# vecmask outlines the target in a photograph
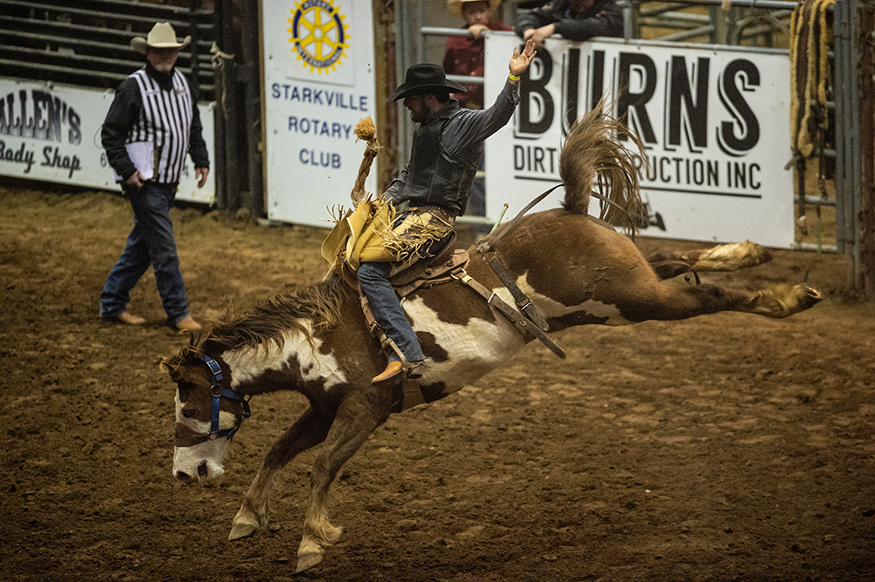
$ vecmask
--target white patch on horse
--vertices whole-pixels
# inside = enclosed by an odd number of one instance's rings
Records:
[[[447,352],[448,359],[428,366],[420,383],[427,384],[433,379],[443,381],[447,387],[459,388],[504,363],[510,355],[520,350],[525,344],[524,338],[508,320],[499,314],[494,321],[488,321],[478,318],[472,318],[464,325],[449,323],[441,319],[437,312],[427,306],[420,297],[403,300],[403,306],[413,323],[413,330],[432,334],[437,345]]]
[[[582,311],[599,318],[607,318],[603,325],[618,326],[631,324],[632,322],[622,316],[620,310],[614,304],[608,304],[595,300],[588,300],[578,305],[567,306],[548,297],[537,293],[527,280],[527,272],[517,279],[517,284],[545,317],[553,317],[557,318]],[[504,286],[494,291],[498,296],[513,306],[514,301],[509,291]]]
[[[187,447],[174,447],[172,471],[175,478],[178,473],[184,473],[200,481],[220,478],[224,473],[222,461],[226,455],[230,442],[228,438],[212,439]],[[199,474],[199,466],[206,464],[206,475]]]
[[[231,370],[232,382],[232,389],[244,382],[254,379],[268,370],[281,371],[292,359],[296,360],[305,381],[323,379],[325,389],[346,382],[346,377],[334,355],[318,353],[323,340],[311,337],[312,324],[306,321],[307,333],[291,331],[283,336],[283,345],[279,349],[274,342],[255,347],[248,347],[223,353],[222,357]]]
[[[174,447],[172,470],[174,477],[181,472],[199,480],[220,478],[224,472],[222,462],[227,452],[230,439],[222,438],[203,442],[187,447]],[[193,418],[185,418],[182,413],[183,405],[179,398],[178,391],[175,397],[176,411],[176,422],[184,425],[201,435],[209,433],[211,426],[211,422],[199,421]],[[221,431],[235,426],[236,418],[232,413],[226,411],[220,411],[219,427]],[[198,467],[206,462],[206,475],[201,475],[198,471]]]

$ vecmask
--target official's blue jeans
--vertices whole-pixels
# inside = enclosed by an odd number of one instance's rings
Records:
[[[391,269],[391,262],[369,262],[361,264],[357,272],[358,280],[363,292],[367,298],[375,318],[382,328],[386,335],[394,341],[408,362],[425,359],[420,345],[389,280]],[[389,351],[388,356],[389,362],[401,360],[394,351]]]
[[[108,318],[124,312],[130,299],[129,293],[151,264],[154,270],[158,290],[162,300],[162,304],[170,323],[174,324],[190,314],[179,263],[171,218],[169,212],[175,196],[176,184],[161,184],[148,181],[139,189],[125,189],[134,211],[134,226],[127,239],[126,247],[107,279],[100,297],[100,317]]]

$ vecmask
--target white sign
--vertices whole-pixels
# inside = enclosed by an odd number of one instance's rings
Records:
[[[791,156],[789,130],[790,63],[785,53],[708,46],[637,41],[630,43],[608,39],[579,43],[549,39],[520,83],[521,101],[512,123],[486,143],[487,211],[492,214],[505,202],[511,203],[510,217],[550,184],[559,183],[558,158],[569,125],[606,95],[614,116],[621,117],[646,146],[649,166],[636,156],[643,199],[648,205],[648,225],[640,231],[645,236],[720,242],[751,240],[773,247],[790,247],[794,244],[792,174],[782,168]],[[519,44],[519,39],[495,34],[487,39],[486,92],[496,94],[505,81],[508,56]]]
[[[327,227],[328,208],[337,204],[352,206],[349,194],[353,187],[365,149],[364,142],[358,142],[353,130],[360,119],[375,116],[374,99],[374,58],[371,2],[367,0],[278,0],[262,3],[264,71],[266,198],[268,218],[276,220]],[[377,167],[372,167],[365,187],[368,192],[375,193]]]
[[[0,78],[0,175],[42,181],[112,190],[119,190],[100,142],[100,130],[107,111],[114,97],[114,92],[50,83]],[[212,173],[203,189],[197,189],[192,160],[188,156],[176,199],[211,204],[215,196],[215,187]],[[198,104],[203,127],[203,134],[211,160],[214,160],[213,104]]]

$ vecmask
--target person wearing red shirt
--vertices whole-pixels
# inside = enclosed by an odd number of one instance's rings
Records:
[[[500,0],[448,0],[448,9],[463,18],[470,36],[453,36],[448,38],[443,64],[446,74],[482,77],[484,73],[484,64],[485,56],[483,32],[489,30],[512,31],[512,28],[495,19],[494,10],[500,4]],[[462,84],[467,88],[467,92],[453,94],[453,98],[457,99],[461,106],[471,109],[483,109],[484,104],[483,84]]]

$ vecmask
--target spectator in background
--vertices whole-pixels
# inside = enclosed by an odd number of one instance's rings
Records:
[[[621,9],[615,4],[614,0],[556,0],[549,5],[519,14],[515,27],[516,33],[524,40],[532,39],[538,48],[542,48],[546,39],[556,34],[567,40],[576,41],[584,41],[597,36],[622,37],[624,21]]]
[[[443,64],[446,74],[482,77],[484,73],[485,54],[483,32],[489,30],[512,31],[512,28],[495,19],[494,9],[500,4],[500,0],[448,0],[448,9],[463,18],[470,36],[453,36],[448,38]],[[464,93],[456,93],[451,96],[458,100],[461,106],[471,109],[484,109],[483,84],[463,84],[468,91]]]

